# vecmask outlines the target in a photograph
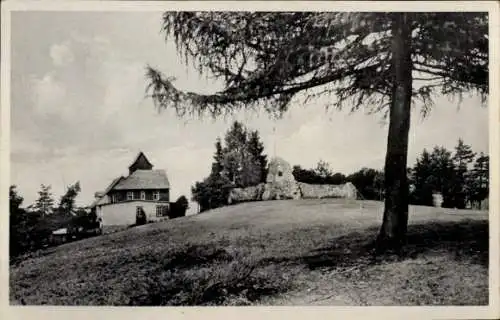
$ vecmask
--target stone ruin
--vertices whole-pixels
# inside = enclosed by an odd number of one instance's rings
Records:
[[[317,184],[317,185],[302,183],[298,183],[302,196],[302,198],[307,199],[335,198],[357,199],[357,190],[355,186],[350,182],[340,185]]]
[[[262,200],[298,199],[301,197],[298,185],[293,175],[292,168],[288,162],[281,158],[273,158],[268,165],[268,173],[266,178],[266,182],[262,198]]]
[[[298,182],[294,178],[290,164],[281,158],[275,158],[270,161],[268,168],[268,174],[266,178],[266,183],[262,183],[255,186],[244,188],[234,188],[230,191],[228,202],[230,204],[251,201],[270,200],[293,199],[311,199],[336,198],[357,199],[357,190],[353,184],[349,182],[342,185],[334,185],[320,184],[316,185]]]

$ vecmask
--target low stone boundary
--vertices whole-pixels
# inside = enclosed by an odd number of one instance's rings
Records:
[[[288,181],[285,183],[262,183],[258,185],[245,188],[233,188],[229,194],[228,203],[231,204],[243,202],[253,201],[289,199],[312,199],[335,198],[357,199],[357,190],[353,184],[349,182],[341,185],[318,185],[303,183],[296,183]]]

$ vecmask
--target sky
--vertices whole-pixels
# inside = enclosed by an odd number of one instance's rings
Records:
[[[149,65],[177,78],[176,85],[181,89],[206,93],[213,92],[220,88],[220,84],[209,81],[182,63],[174,44],[165,40],[161,31],[161,12],[33,12],[12,12],[11,44],[11,184],[16,184],[27,205],[34,202],[41,184],[50,185],[57,200],[68,186],[79,180],[82,190],[76,202],[81,205],[90,205],[96,191],[104,190],[115,177],[127,174],[127,169],[139,151],[143,151],[157,169],[165,169],[170,180],[172,202],[182,194],[190,198],[190,187],[208,175],[217,137],[223,137],[233,120],[243,121],[248,128],[259,131],[269,157],[280,156],[292,164],[312,169],[319,160],[327,161],[333,171],[348,174],[365,167],[382,169],[385,155],[388,125],[380,115],[370,115],[362,111],[352,114],[347,111],[325,110],[326,97],[306,104],[297,100],[281,120],[273,120],[263,112],[240,112],[231,117],[219,120],[178,118],[172,110],[158,111],[145,95],[146,84],[145,67]],[[452,149],[460,137],[477,152],[488,152],[488,108],[482,107],[478,97],[468,97],[460,104],[445,97],[435,99],[435,107],[427,118],[422,119],[417,104],[412,114],[409,148],[409,165],[413,164],[421,150],[437,145]]]

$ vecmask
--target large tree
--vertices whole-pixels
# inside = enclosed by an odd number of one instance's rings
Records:
[[[197,182],[192,188],[192,199],[200,204],[200,211],[204,211],[226,205],[230,189],[236,187],[246,187],[256,185],[264,181],[266,173],[267,157],[264,153],[264,146],[260,139],[259,132],[248,130],[242,123],[235,121],[226,133],[224,138],[225,146],[223,146],[220,138],[218,138],[215,144],[216,149],[213,158],[212,168],[209,176],[201,182]]]
[[[15,256],[25,251],[28,247],[29,234],[27,228],[28,222],[27,224],[28,217],[27,213],[21,206],[24,200],[19,194],[16,186],[12,185],[9,189],[9,221],[10,225],[9,232],[10,239],[9,240],[9,253],[11,257]]]
[[[220,138],[218,138],[215,144],[216,150],[216,151],[213,158],[215,160],[212,164],[212,169],[211,174],[217,176],[221,175],[223,171],[224,157],[223,149],[222,144]]]
[[[471,192],[471,202],[475,202],[481,210],[481,202],[488,197],[489,191],[489,156],[481,152],[476,159],[473,165],[473,169],[471,170],[470,181],[469,181]]]
[[[264,145],[260,138],[259,133],[257,130],[250,132],[249,136],[248,147],[252,162],[253,165],[259,173],[256,179],[252,182],[262,183],[260,182],[265,182],[267,174],[267,157],[264,153]]]
[[[379,249],[400,248],[405,239],[408,217],[407,151],[411,103],[417,100],[423,101],[422,112],[427,113],[432,105],[432,94],[458,94],[475,90],[485,97],[488,90],[488,17],[486,13],[424,13],[282,12],[166,12],[163,17],[163,29],[168,39],[174,39],[179,53],[201,73],[211,74],[224,82],[224,90],[211,94],[185,92],[175,87],[174,79],[148,66],[149,93],[159,108],[174,108],[180,116],[191,114],[219,116],[240,109],[259,106],[273,114],[282,115],[296,96],[308,99],[329,93],[332,98],[330,105],[340,108],[348,104],[354,111],[364,105],[385,113],[389,119],[384,185],[386,194],[383,221],[377,243]]]
[[[470,175],[469,168],[474,160],[475,154],[472,150],[471,146],[464,143],[464,141],[460,138],[456,147],[455,148],[455,152],[453,156],[453,160],[455,168],[455,184],[454,182],[455,190],[455,199],[454,201],[455,207],[462,209],[466,207],[466,202],[471,199],[470,179],[471,179]]]
[[[65,216],[69,216],[73,215],[75,207],[75,200],[79,193],[80,193],[81,189],[79,181],[78,180],[75,184],[68,187],[65,194],[62,196],[59,202],[58,210],[61,215]]]
[[[434,187],[433,183],[435,171],[433,169],[430,153],[425,149],[417,160],[415,165],[412,171],[413,175],[414,189],[412,195],[413,203],[417,205],[432,206],[433,204],[433,197]]]
[[[37,212],[43,217],[49,215],[53,213],[54,207],[54,202],[53,195],[51,191],[51,186],[42,184],[38,193],[38,197],[34,204],[29,207],[29,209]]]

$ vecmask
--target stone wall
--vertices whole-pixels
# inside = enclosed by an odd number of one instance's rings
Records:
[[[349,182],[342,185],[316,185],[297,182],[294,177],[291,166],[284,160],[280,158],[275,158],[270,161],[268,169],[268,174],[266,178],[266,183],[262,183],[256,186],[244,188],[235,188],[230,191],[228,202],[229,204],[250,201],[290,199],[305,199],[338,198],[357,199],[357,190],[353,184]]]
[[[245,188],[234,188],[230,191],[228,201],[229,204],[241,202],[252,201],[257,201],[262,200],[262,196],[266,185],[262,183],[258,185]]]
[[[262,197],[262,200],[271,200],[292,199],[300,199],[301,195],[300,190],[296,182],[294,181],[284,180],[286,181],[282,181],[273,183],[266,183]]]
[[[299,182],[298,185],[301,192],[302,198],[307,199],[338,198],[357,199],[357,191],[354,185],[349,182],[345,184],[340,185],[336,185],[318,184],[316,185],[303,183]]]
[[[238,188],[232,189],[229,195],[228,203],[231,204],[250,201],[296,199],[313,199],[334,198],[357,199],[357,191],[354,185],[349,182],[342,185],[316,185],[303,183],[281,182],[279,183],[267,183],[245,188]]]

